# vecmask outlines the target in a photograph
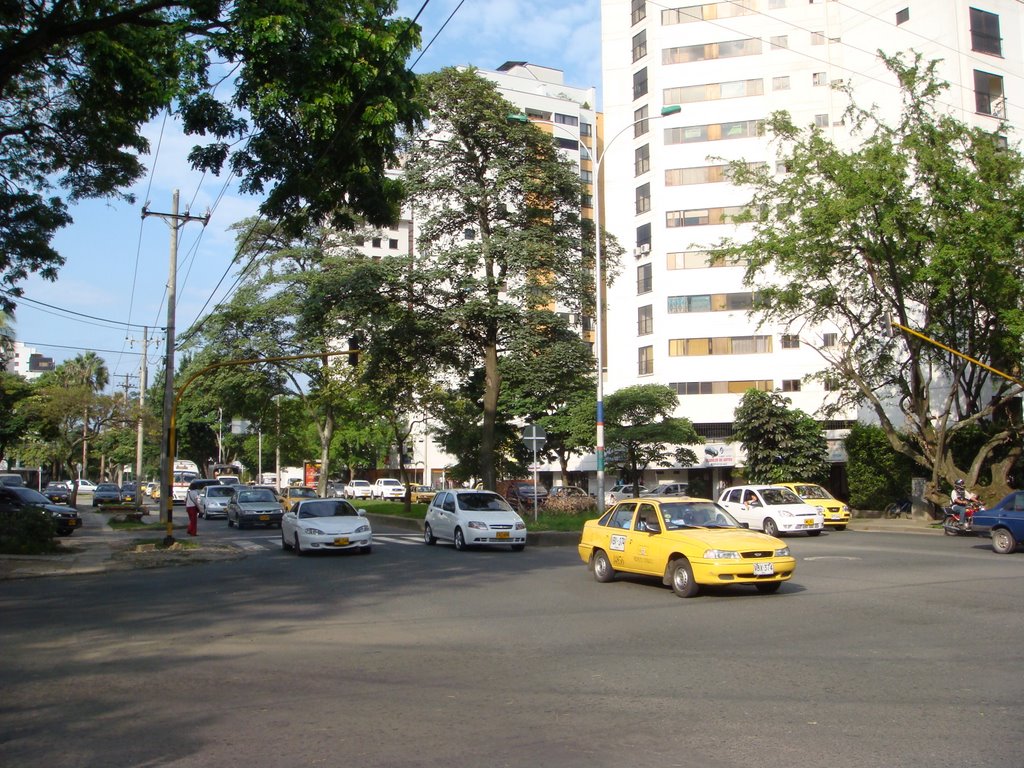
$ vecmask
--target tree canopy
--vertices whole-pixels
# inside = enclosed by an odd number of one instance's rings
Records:
[[[892,446],[916,464],[935,499],[958,476],[988,486],[988,495],[1000,497],[1007,486],[1007,475],[1021,454],[1020,387],[910,333],[890,333],[889,317],[989,366],[1020,376],[1024,338],[1024,160],[1016,148],[1007,145],[994,121],[990,131],[970,127],[945,112],[938,101],[946,85],[935,75],[935,63],[881,55],[903,92],[902,111],[891,124],[856,103],[847,85],[845,91],[851,102],[844,118],[858,144],[844,150],[817,128],[798,129],[786,113],[776,113],[765,123],[787,172],[776,176],[772,167],[732,163],[732,180],[753,190],[750,204],[738,221],[751,223],[751,239],[722,242],[719,257],[746,260],[748,283],[757,289],[764,320],[778,323],[822,354],[827,380],[839,386],[837,406],[866,406],[885,431]],[[957,461],[949,447],[959,431],[980,428],[989,436],[965,462]],[[816,331],[823,322],[839,324],[839,344],[825,344]]]
[[[819,425],[812,417],[800,410],[790,408],[791,401],[779,393],[750,389],[744,395],[734,415],[734,434],[746,452],[745,471],[748,481],[756,483],[775,483],[799,481],[810,482],[822,482],[828,477],[828,456],[827,443]]]
[[[415,77],[406,69],[406,59],[419,41],[419,28],[408,19],[394,18],[395,0],[161,0],[154,2],[87,0],[71,3],[48,1],[4,4],[0,17],[0,136],[0,286],[19,296],[18,285],[31,271],[53,280],[63,260],[50,243],[56,231],[72,222],[67,203],[86,198],[116,196],[132,200],[126,191],[145,171],[140,158],[150,148],[140,128],[163,109],[174,110],[187,134],[201,138],[189,157],[195,168],[218,173],[226,168],[239,177],[242,191],[265,196],[260,211],[296,232],[309,222],[351,226],[355,214],[381,223],[395,218],[401,198],[400,185],[384,173],[395,157],[396,128],[412,130],[422,115],[415,98]],[[0,294],[0,307],[13,307],[12,299]]]

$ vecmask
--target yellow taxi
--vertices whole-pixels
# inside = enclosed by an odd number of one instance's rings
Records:
[[[436,494],[436,490],[426,485],[412,485],[410,488],[411,503],[418,503],[429,504]]]
[[[303,486],[291,486],[282,490],[279,496],[279,500],[285,512],[290,511],[295,504],[302,500],[319,498],[315,489]]]
[[[824,518],[824,525],[835,530],[844,530],[849,523],[851,514],[849,506],[845,503],[836,499],[823,487],[814,483],[791,482],[793,483],[776,483],[793,491],[806,503],[817,508]]]
[[[761,593],[775,593],[795,572],[796,561],[787,545],[780,539],[742,527],[727,511],[710,500],[686,497],[631,498],[618,502],[600,518],[585,523],[578,549],[580,557],[591,568],[597,582],[609,582],[620,572],[657,577],[680,597],[693,597],[702,586],[754,585]]]

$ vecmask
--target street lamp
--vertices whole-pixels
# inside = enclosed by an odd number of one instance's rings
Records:
[[[596,397],[596,442],[595,451],[597,478],[597,501],[598,517],[603,516],[605,507],[604,498],[605,476],[604,415],[603,402],[604,397],[603,376],[604,363],[603,300],[602,243],[600,209],[601,190],[600,177],[601,166],[611,146],[623,133],[644,122],[676,114],[682,111],[680,104],[661,107],[660,114],[635,120],[625,126],[606,142],[602,151],[595,160],[592,151],[582,142],[581,138],[560,124],[544,120],[531,121],[525,114],[510,115],[508,119],[520,122],[543,122],[564,130],[578,141],[580,147],[586,150],[594,169],[594,184],[596,192],[593,199],[595,230],[595,283],[596,287],[595,306],[595,352],[597,372]]]

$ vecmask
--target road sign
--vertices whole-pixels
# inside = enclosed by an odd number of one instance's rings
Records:
[[[536,451],[544,447],[546,440],[546,431],[541,427],[537,425],[527,425],[523,432],[523,441],[528,447]]]

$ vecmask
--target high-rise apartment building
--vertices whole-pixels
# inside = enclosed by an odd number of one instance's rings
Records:
[[[842,120],[848,99],[830,86],[840,80],[850,85],[860,106],[876,105],[877,116],[895,118],[901,105],[896,80],[876,54],[918,51],[927,60],[942,59],[938,74],[951,85],[940,101],[957,119],[995,131],[1002,118],[1017,127],[1024,116],[1024,65],[1021,53],[1024,6],[1016,0],[997,0],[980,5],[961,0],[937,0],[858,3],[841,0],[738,0],[676,5],[635,0],[604,0],[602,5],[604,133],[607,153],[603,160],[605,226],[627,249],[622,275],[607,289],[608,345],[606,391],[651,381],[672,386],[681,397],[678,415],[690,418],[709,442],[702,470],[669,470],[657,479],[703,473],[701,486],[717,485],[742,458],[729,439],[734,408],[749,387],[783,391],[797,407],[813,415],[830,396],[824,383],[805,379],[825,366],[812,347],[842,343],[840,329],[762,327],[749,314],[753,289],[743,284],[743,265],[711,266],[707,253],[724,237],[745,236],[728,218],[748,202],[750,192],[729,183],[722,171],[731,159],[777,166],[773,146],[760,134],[759,123],[776,110],[789,110],[796,125],[817,125],[841,147],[856,141]],[[832,425],[833,460],[842,461],[842,421]],[[661,108],[680,104],[682,112],[661,118]]]

